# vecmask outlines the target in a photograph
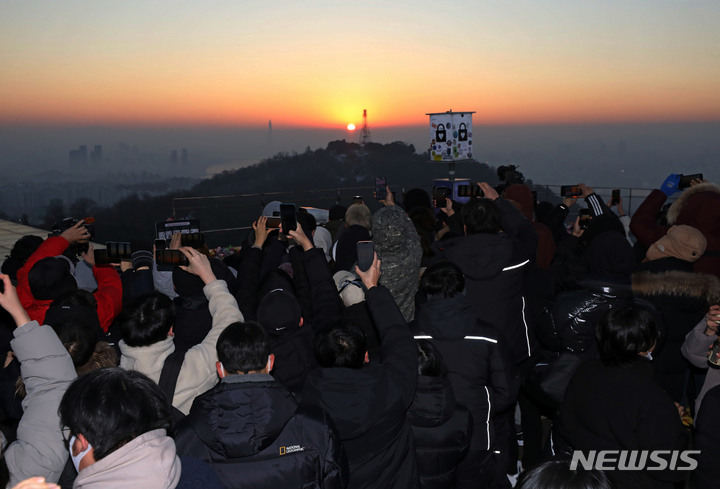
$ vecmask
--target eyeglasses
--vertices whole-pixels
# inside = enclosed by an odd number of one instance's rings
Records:
[[[63,439],[66,444],[69,443],[69,442],[73,435],[69,427],[64,425],[61,429],[61,434],[62,432]]]

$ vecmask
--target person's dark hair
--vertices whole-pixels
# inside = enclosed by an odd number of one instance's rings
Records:
[[[296,214],[296,218],[302,227],[303,231],[312,242],[312,238],[313,240],[312,234],[315,230],[317,226],[317,222],[314,216],[305,209],[299,208]]]
[[[641,359],[639,353],[647,351],[654,345],[658,337],[658,331],[654,311],[648,306],[632,301],[628,301],[617,307],[610,309],[601,317],[596,330],[599,354],[603,364],[610,366],[621,366],[633,364]]]
[[[365,353],[367,350],[367,341],[365,335],[361,329],[352,325],[338,325],[328,330],[318,333],[315,338],[315,354],[319,365],[324,368],[331,367],[342,367],[358,369],[362,367],[364,363]]]
[[[460,268],[455,264],[446,260],[441,260],[428,267],[422,276],[419,285],[419,291],[429,296],[441,295],[444,297],[453,297],[465,289],[465,278]]]
[[[411,220],[420,238],[420,242],[424,256],[431,256],[432,254],[431,246],[434,240],[435,236],[436,219],[431,209],[420,206],[414,208],[408,212],[408,216]]]
[[[417,208],[425,208],[432,211],[433,207],[430,195],[424,190],[420,188],[413,188],[406,192],[403,198],[403,206],[408,213],[410,213]]]
[[[469,235],[479,233],[492,234],[496,234],[502,230],[502,214],[500,208],[493,200],[481,198],[479,199],[471,199],[468,203],[463,206],[462,213],[463,221],[466,227],[466,234]]]
[[[80,367],[88,362],[93,354],[98,340],[101,336],[101,328],[96,309],[96,298],[89,292],[82,289],[65,292],[52,302],[46,313],[44,322],[51,326],[69,353],[76,368]]]
[[[26,235],[17,240],[13,246],[10,253],[3,262],[0,270],[5,274],[9,275],[14,283],[17,281],[17,271],[24,265],[27,260],[44,241],[41,237],[33,235]]]
[[[550,460],[536,466],[531,469],[524,472],[519,477],[516,489],[613,489],[614,487],[608,478],[602,471],[594,470],[585,470],[581,468],[574,470],[570,470],[570,464],[568,460]]]
[[[82,434],[94,448],[94,459],[98,461],[144,433],[157,429],[169,429],[171,421],[169,405],[157,384],[143,374],[136,371],[114,367],[95,370],[76,379],[64,394],[59,409],[61,425],[68,427],[72,435]]]
[[[418,354],[418,374],[423,376],[438,377],[447,377],[447,369],[443,360],[442,356],[439,351],[431,341],[425,339],[417,340]]]
[[[149,346],[165,339],[174,323],[175,315],[175,307],[173,301],[162,293],[156,292],[137,300],[125,307],[117,319],[120,329],[122,338],[127,345],[132,347]]]
[[[262,326],[253,322],[236,322],[229,325],[219,336],[216,347],[219,361],[223,364],[225,371],[231,374],[238,372],[247,373],[251,371],[260,371],[266,367],[270,350],[268,335]]]

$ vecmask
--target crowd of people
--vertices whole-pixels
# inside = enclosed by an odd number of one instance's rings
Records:
[[[97,264],[83,220],[50,237],[24,236],[2,264],[0,296],[0,346],[6,354],[0,382],[0,433],[2,437],[1,482],[12,489],[101,488],[474,488],[574,489],[720,487],[720,453],[713,439],[720,399],[720,186],[697,179],[688,189],[678,189],[679,175],[671,175],[628,217],[619,197],[605,202],[588,185],[580,184],[581,195],[563,198],[561,204],[534,201],[530,188],[518,182],[499,191],[481,181],[480,195],[461,205],[450,198],[436,203],[423,189],[410,189],[398,203],[389,188],[374,214],[362,201],[329,209],[329,222],[318,224],[311,213],[297,208],[295,225],[274,229],[268,216],[260,216],[239,252],[219,260],[201,243],[184,247],[178,234],[167,244],[183,256],[185,265],[162,268],[144,237],[131,237],[133,254],[115,263]],[[691,437],[696,470],[618,470],[571,466],[576,454],[602,450],[680,453],[689,449]],[[589,219],[574,218],[573,210],[585,206]],[[372,242],[372,258],[357,251]]]

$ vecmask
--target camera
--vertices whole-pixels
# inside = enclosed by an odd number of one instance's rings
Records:
[[[506,184],[507,186],[517,184],[524,184],[524,175],[518,170],[516,165],[504,165],[497,168],[497,174],[500,180]]]
[[[84,226],[87,230],[90,236],[87,240],[78,241],[75,246],[77,254],[86,253],[89,249],[89,242],[93,240],[95,235],[94,228],[94,223],[95,219],[92,217],[88,217],[80,219],[69,217],[55,223],[49,236],[52,237],[60,236],[64,231],[76,225],[80,220],[84,221]]]

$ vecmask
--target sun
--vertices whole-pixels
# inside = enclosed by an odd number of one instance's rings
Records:
[[[352,123],[351,123],[347,125],[347,130],[350,131],[354,131],[356,128],[354,124]]]

